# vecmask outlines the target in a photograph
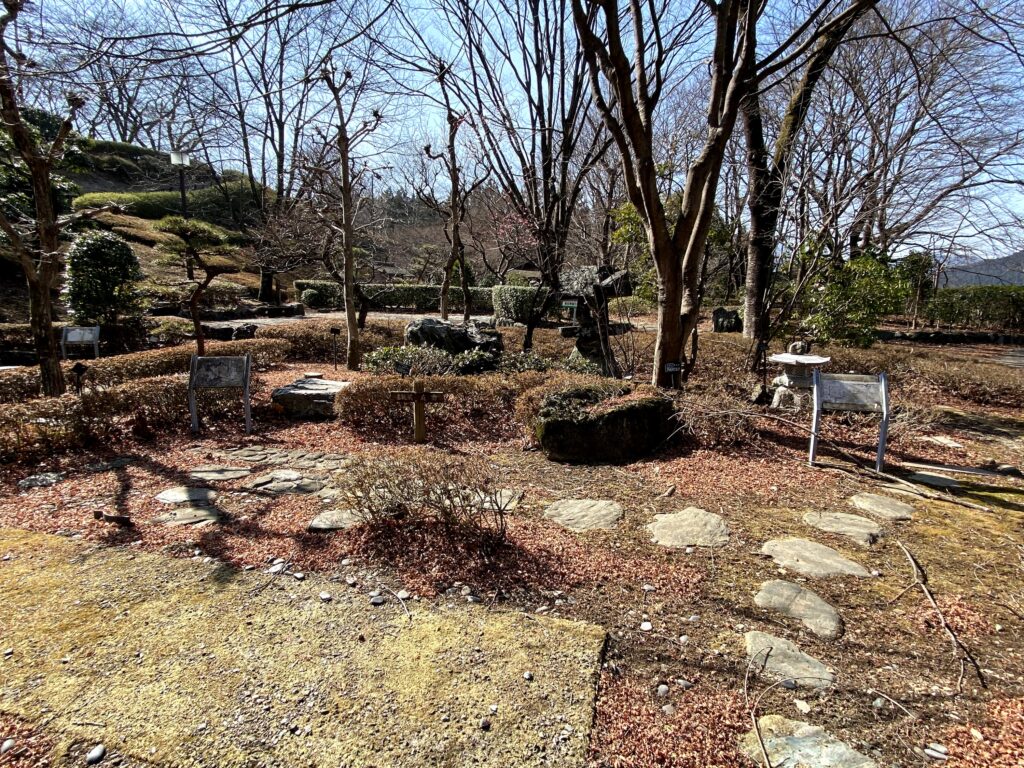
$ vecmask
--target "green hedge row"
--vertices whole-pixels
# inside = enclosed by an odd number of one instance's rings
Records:
[[[970,328],[982,328],[1015,331],[1024,330],[1024,286],[967,286],[965,287],[940,289],[929,301],[925,311],[928,323],[943,326]]]
[[[386,284],[364,283],[359,286],[375,308],[406,310],[421,312],[439,311],[440,286],[420,284]],[[344,306],[342,287],[338,283],[328,280],[296,280],[294,284],[296,295],[311,299],[308,305],[314,308],[334,308]],[[493,314],[492,288],[470,287],[472,312],[479,314]],[[460,312],[463,308],[461,287],[453,286],[449,289],[450,309]],[[306,292],[315,292],[316,298]]]
[[[547,294],[546,289],[507,285],[500,285],[492,287],[493,307],[495,319],[499,321],[520,323],[527,324],[531,314],[536,314],[542,306]]]
[[[124,209],[127,214],[144,219],[157,220],[169,215],[179,215],[181,211],[180,193],[176,191],[157,191],[153,192],[96,192],[83,194],[73,200],[72,205],[75,210],[98,207],[109,204],[114,204]],[[243,220],[257,208],[248,184],[232,183],[229,188],[230,200],[226,200],[221,190],[214,186],[188,191],[187,196],[190,215],[221,226],[236,227],[236,217]]]

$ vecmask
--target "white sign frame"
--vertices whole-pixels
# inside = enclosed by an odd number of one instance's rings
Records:
[[[246,434],[250,434],[252,430],[251,405],[250,396],[252,360],[250,353],[243,356],[200,356],[193,354],[191,358],[188,397],[192,433],[199,432],[199,421],[197,405],[197,389],[241,388],[243,392],[243,402]],[[233,365],[240,367],[239,378],[229,379],[222,382],[202,380],[206,371],[201,370],[205,364],[214,365],[224,365],[228,363],[226,367]],[[228,373],[235,373],[229,369]]]
[[[81,346],[92,346],[95,358],[99,358],[99,348],[100,326],[66,326],[62,327],[60,346],[63,359],[67,360],[67,345],[71,344]]]
[[[816,367],[812,373],[813,387],[813,406],[812,429],[809,452],[809,465],[815,465],[821,416],[826,411],[864,412],[880,414],[879,442],[876,457],[876,471],[883,471],[889,421],[889,397],[887,375],[883,372],[877,376],[852,374],[823,374]]]

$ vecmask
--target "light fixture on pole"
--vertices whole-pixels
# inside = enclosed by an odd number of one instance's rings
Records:
[[[188,152],[180,150],[176,151],[170,151],[170,164],[178,168],[179,178],[179,184],[181,200],[181,210],[183,218],[189,218],[187,203],[185,169],[190,166],[190,157]]]

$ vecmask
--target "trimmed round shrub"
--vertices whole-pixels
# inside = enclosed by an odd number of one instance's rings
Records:
[[[114,233],[103,231],[90,231],[78,236],[67,253],[68,272],[67,299],[76,323],[92,325],[116,322],[118,316],[135,315],[141,311],[141,296],[137,286],[143,277],[137,256],[126,241]]]
[[[495,320],[501,322],[528,323],[531,313],[538,313],[544,302],[547,294],[546,289],[505,285],[499,285],[492,288],[492,300]]]
[[[304,305],[315,309],[326,308],[328,303],[324,295],[314,289],[307,289],[301,292],[300,300]]]

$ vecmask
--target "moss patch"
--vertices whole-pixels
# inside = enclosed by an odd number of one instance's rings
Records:
[[[103,741],[110,752],[158,765],[414,766],[584,764],[605,632],[594,625],[472,608],[436,609],[414,604],[411,622],[395,603],[380,609],[370,607],[364,593],[314,578],[301,582],[240,572],[222,566],[89,546],[57,537],[4,529],[0,531],[0,550],[12,556],[0,564],[0,633],[13,653],[0,661],[0,711],[41,724],[59,746],[58,764],[68,764],[83,744]],[[317,595],[326,588],[335,598],[324,604]],[[479,727],[486,716],[490,730]]]

